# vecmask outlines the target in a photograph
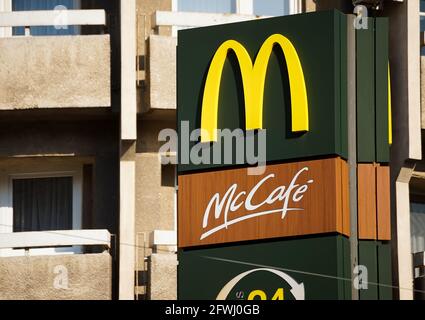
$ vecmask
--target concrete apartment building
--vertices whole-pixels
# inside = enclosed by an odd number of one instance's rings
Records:
[[[178,29],[249,20],[274,15],[284,15],[336,8],[346,13],[353,13],[353,1],[271,0],[269,9],[264,0],[120,0],[106,1],[88,0],[38,1],[0,0],[0,299],[177,299],[176,216],[176,175],[174,165],[161,165],[161,157],[174,158],[177,154],[160,154],[159,132],[166,128],[176,128],[176,50]],[[392,76],[393,136],[391,172],[392,184],[393,262],[395,294],[401,299],[414,299],[412,254],[425,251],[425,165],[422,160],[422,131],[425,127],[425,119],[422,115],[421,76],[420,31],[425,29],[421,19],[425,12],[425,1],[387,1],[376,14],[390,17],[390,59]],[[424,265],[423,254],[415,256],[418,268]],[[368,3],[380,1],[356,1]]]

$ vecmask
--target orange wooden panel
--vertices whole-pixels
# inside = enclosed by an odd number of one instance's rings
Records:
[[[336,211],[336,225],[338,230],[342,230],[343,228],[343,214],[342,195],[342,191],[340,187],[336,187],[335,191],[336,193],[335,197]],[[335,185],[338,186],[342,186],[342,165],[340,161],[336,162],[336,172],[340,173],[335,175]]]
[[[178,209],[178,247],[185,247],[241,241],[336,232],[344,233],[342,214],[349,200],[341,198],[348,196],[348,190],[340,190],[348,187],[348,183],[344,185],[342,177],[342,161],[339,157],[330,159],[309,161],[266,166],[266,172],[259,176],[247,175],[247,168],[188,174],[179,176]]]
[[[349,167],[347,162],[343,161],[341,161],[341,172],[342,182],[341,186],[342,194],[342,229],[342,233],[348,236],[350,236],[350,219],[349,186]]]
[[[377,172],[377,226],[378,240],[391,240],[391,217],[390,194],[390,168],[387,166],[380,166],[376,168]]]
[[[344,161],[337,161],[337,172],[341,173],[336,175],[336,185],[339,186],[336,190],[336,194],[337,216],[337,229],[342,231],[342,233],[348,236],[350,235],[350,224],[349,201],[349,190],[348,186],[349,180],[349,170],[348,163]]]
[[[377,240],[376,225],[376,172],[374,164],[358,164],[358,238],[364,240]]]

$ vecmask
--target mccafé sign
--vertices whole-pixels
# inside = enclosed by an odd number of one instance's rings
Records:
[[[267,166],[266,171],[261,176],[247,175],[247,168],[185,175],[179,177],[179,190],[185,190],[179,193],[178,210],[182,213],[179,217],[179,246],[184,247],[240,241],[334,232],[349,234],[348,197],[348,171],[346,163],[338,157],[325,160],[307,161]]]

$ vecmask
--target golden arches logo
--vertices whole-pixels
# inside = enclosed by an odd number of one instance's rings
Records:
[[[205,86],[202,104],[201,127],[201,142],[206,142],[217,141],[217,128],[219,101],[219,93],[223,68],[229,50],[233,51],[237,58],[241,72],[243,85],[245,105],[246,123],[246,130],[263,129],[263,103],[264,91],[268,62],[272,52],[274,45],[279,45],[283,52],[286,61],[288,72],[290,89],[292,120],[292,132],[303,132],[309,130],[308,98],[303,70],[298,54],[294,46],[289,39],[280,34],[274,34],[265,40],[259,51],[254,63],[244,46],[235,40],[229,40],[224,42],[217,50],[212,60],[208,73]]]

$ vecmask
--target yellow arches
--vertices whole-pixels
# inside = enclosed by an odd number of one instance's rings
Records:
[[[263,104],[264,90],[268,64],[269,59],[274,46],[279,45],[283,52],[287,64],[290,88],[292,120],[292,131],[296,132],[309,131],[308,101],[305,81],[302,66],[296,50],[290,40],[279,34],[273,34],[263,43],[255,60],[254,65],[244,46],[234,40],[225,41],[217,50],[212,60],[206,80],[202,105],[201,128],[201,142],[217,141],[217,128],[219,101],[219,94],[222,72],[227,55],[229,50],[232,50],[235,54],[239,63],[242,77],[245,103],[246,125],[246,130],[263,129]]]

